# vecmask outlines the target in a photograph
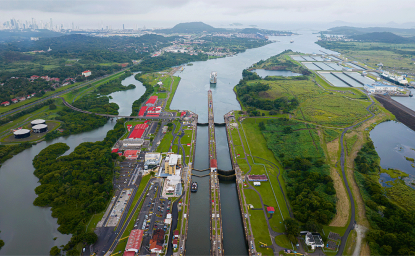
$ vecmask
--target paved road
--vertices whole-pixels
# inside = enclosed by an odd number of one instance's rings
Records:
[[[345,248],[346,242],[350,232],[354,229],[355,221],[355,205],[352,193],[347,180],[345,169],[345,163],[344,140],[344,136],[348,130],[352,129],[357,126],[369,120],[375,116],[375,114],[370,111],[370,109],[375,103],[371,97],[372,96],[368,96],[369,98],[372,102],[372,104],[366,108],[367,110],[371,115],[369,118],[354,125],[348,127],[344,129],[341,135],[340,144],[341,142],[341,154],[340,158],[342,174],[348,194],[350,203],[351,203],[351,216],[349,224],[344,234],[341,239],[341,243],[338,251],[336,255],[340,256],[342,255]]]
[[[56,93],[54,94],[38,100],[36,101],[22,106],[7,112],[0,115],[0,119],[14,113],[19,112],[25,109],[34,105],[38,104],[66,93],[79,88],[82,87],[86,86],[90,84],[98,81],[102,79],[108,78],[108,77],[121,72],[123,72],[128,68],[125,68],[120,71],[116,72],[113,74],[104,76],[81,84],[67,89]]]

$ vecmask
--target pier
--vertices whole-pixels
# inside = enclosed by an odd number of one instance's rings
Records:
[[[220,195],[219,182],[217,170],[217,154],[216,149],[215,128],[213,107],[212,94],[211,89],[208,92],[208,104],[209,142],[209,146],[210,174],[210,187],[209,185],[211,205],[210,209],[211,217],[210,221],[211,225],[210,227],[211,237],[211,254],[216,256],[224,254],[223,247],[223,240],[222,223],[221,212]]]

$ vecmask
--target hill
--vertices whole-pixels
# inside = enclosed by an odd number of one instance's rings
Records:
[[[189,22],[187,23],[180,23],[174,26],[173,28],[169,29],[164,29],[156,30],[157,32],[169,34],[174,33],[200,33],[205,31],[208,32],[220,32],[225,31],[225,29],[215,28],[209,25],[202,22]]]
[[[374,32],[365,34],[357,35],[356,35],[349,37],[355,40],[367,42],[374,42],[389,43],[400,44],[407,43],[411,43],[415,42],[415,37],[402,37],[390,32]]]
[[[322,31],[322,33],[327,34],[333,34],[349,36],[359,35],[364,34],[378,32],[388,32],[393,33],[397,35],[408,37],[411,36],[415,36],[415,29],[403,29],[399,28],[381,27],[369,27],[365,28],[359,27],[341,26],[339,27],[335,27],[331,28],[326,31]]]
[[[0,42],[6,42],[24,40],[28,40],[32,37],[44,38],[53,37],[58,37],[63,35],[62,33],[56,32],[53,31],[40,29],[41,30],[33,31],[29,30],[15,31],[0,31]]]

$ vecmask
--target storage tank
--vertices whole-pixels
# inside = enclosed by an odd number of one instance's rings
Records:
[[[17,139],[20,139],[29,137],[30,135],[30,130],[26,129],[18,129],[20,130],[16,130],[14,133],[14,137]]]
[[[32,127],[36,125],[42,124],[46,124],[46,121],[42,119],[35,119],[37,120],[33,120],[31,123]]]
[[[47,131],[48,130],[48,126],[45,124],[37,124],[39,125],[32,126],[32,129],[34,133],[42,133]]]

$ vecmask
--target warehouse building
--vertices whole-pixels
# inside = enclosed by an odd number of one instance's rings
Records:
[[[15,138],[18,139],[26,138],[30,136],[30,130],[26,129],[19,129],[13,132]]]
[[[249,175],[247,176],[248,180],[248,181],[261,182],[268,181],[268,179],[266,175]]]
[[[147,124],[140,124],[136,125],[131,133],[128,138],[131,139],[141,139],[148,126]]]
[[[143,238],[143,235],[144,231],[140,229],[133,229],[130,234],[128,239],[124,254],[124,256],[134,256],[136,252],[137,253],[139,252],[142,242]]]
[[[148,101],[147,101],[145,105],[148,107],[154,107],[156,105],[158,98],[157,96],[151,96]]]

